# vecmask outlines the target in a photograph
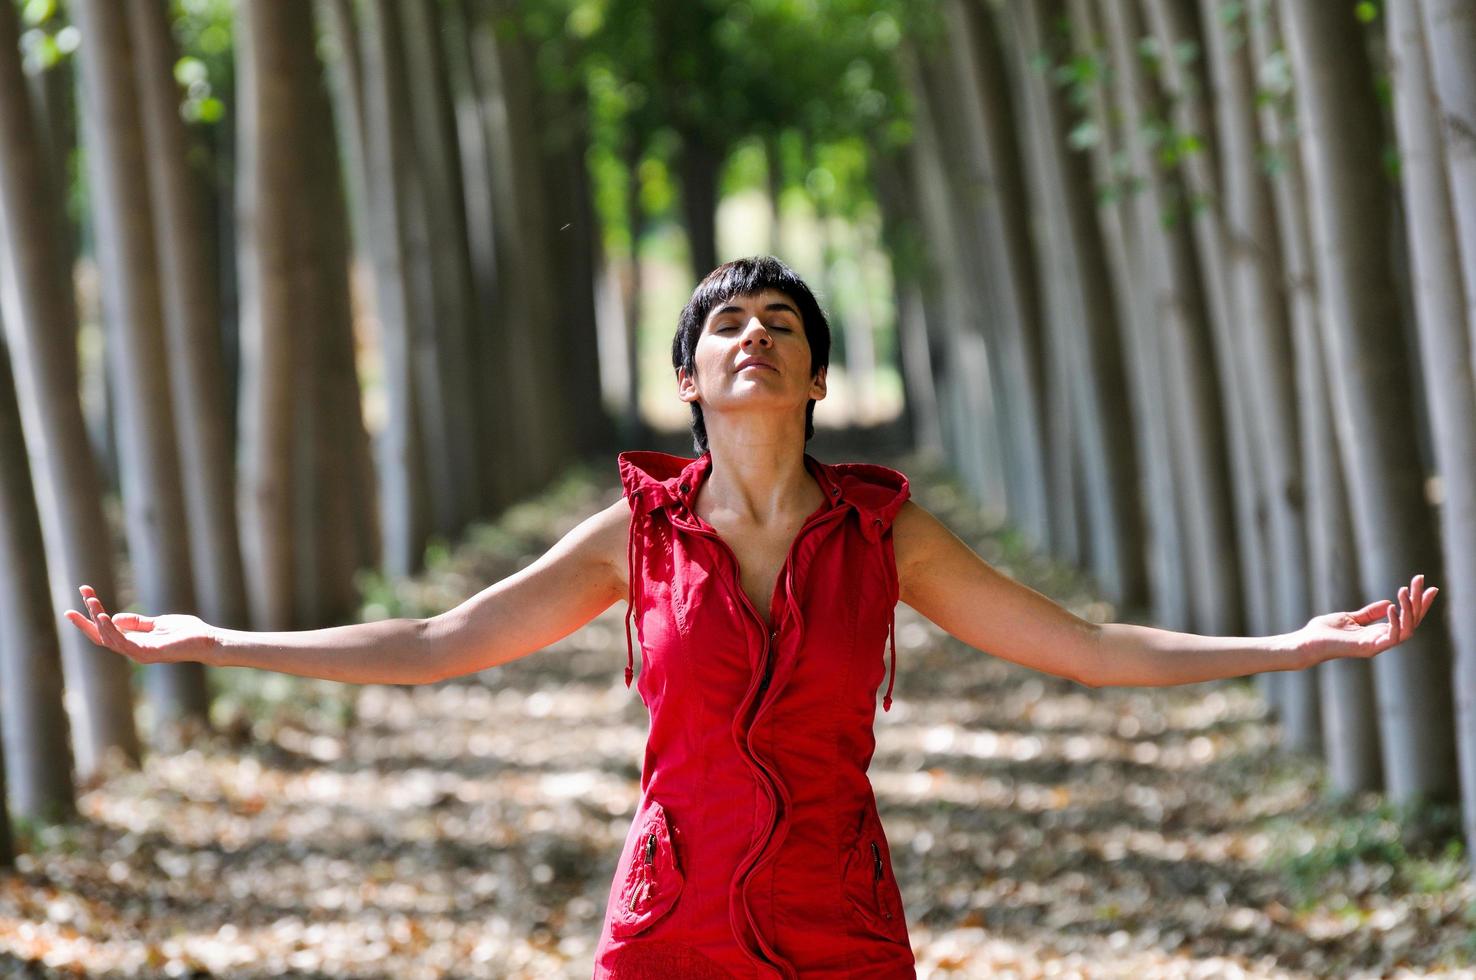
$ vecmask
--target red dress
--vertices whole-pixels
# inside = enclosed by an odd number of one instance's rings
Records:
[[[891,980],[916,977],[902,902],[866,769],[874,751],[873,720],[898,593],[890,524],[910,493],[902,473],[874,464],[822,464],[806,454],[805,463],[826,497],[799,530],[777,580],[767,616],[772,632],[741,587],[737,559],[715,530],[691,507],[713,461],[644,451],[619,454],[619,472],[631,508],[627,686],[634,672],[629,630],[633,614],[643,654],[637,690],[651,717],[638,805],[615,872],[595,958],[594,980],[665,978],[835,978]]]

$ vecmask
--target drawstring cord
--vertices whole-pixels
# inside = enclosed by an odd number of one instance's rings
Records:
[[[628,605],[625,617],[625,626],[628,656],[625,671],[625,684],[628,689],[632,684],[634,662],[631,623],[635,601],[637,563],[636,548],[638,533],[636,522],[639,512],[636,506],[640,491],[635,489],[630,495],[632,503],[632,522],[627,544],[628,574]]]
[[[889,711],[892,701],[892,691],[896,673],[895,624],[895,610],[889,614],[889,622],[888,631],[890,643],[891,670],[887,689],[883,701],[883,711]]]
[[[890,668],[888,684],[883,700],[883,711],[889,711],[892,703],[892,693],[896,672],[895,623],[895,603],[889,604],[888,637],[890,645]],[[892,543],[884,529],[880,537],[878,553],[883,563],[884,579],[888,578],[888,571],[894,562],[887,560],[891,557]],[[873,523],[880,525],[884,522],[878,517]]]

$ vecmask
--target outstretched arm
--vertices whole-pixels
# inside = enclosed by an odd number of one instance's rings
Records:
[[[1089,686],[1167,686],[1280,670],[1299,670],[1336,657],[1370,657],[1409,638],[1439,590],[1422,588],[1423,576],[1416,576],[1410,588],[1400,590],[1398,603],[1382,599],[1357,611],[1319,616],[1294,633],[1260,637],[1205,636],[1129,624],[1094,624],[1076,616],[1043,595],[996,571],[925,509],[909,500],[898,513],[893,530],[901,600],[964,643],[1007,660]]]
[[[89,586],[81,589],[88,616],[69,609],[66,617],[95,643],[142,663],[195,661],[217,666],[241,666],[354,683],[421,684],[473,672],[526,656],[579,629],[624,593],[623,549],[631,510],[623,498],[576,526],[535,562],[441,614],[427,619],[404,618],[302,631],[271,632],[234,630],[211,626],[193,615],[171,614],[151,617],[129,612],[110,616]]]

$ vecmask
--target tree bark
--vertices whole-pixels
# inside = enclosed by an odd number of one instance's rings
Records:
[[[1143,181],[1134,222],[1154,295],[1153,309],[1165,348],[1176,466],[1180,477],[1179,491],[1186,499],[1188,566],[1195,631],[1231,635],[1243,629],[1242,594],[1230,491],[1232,484],[1225,451],[1226,427],[1208,317],[1184,197],[1174,178],[1150,158],[1141,135],[1144,116],[1157,111],[1157,102],[1139,64],[1135,43],[1141,32],[1133,3],[1120,3],[1104,7],[1117,85],[1117,105],[1125,122],[1127,147],[1135,174]]]
[[[1476,379],[1476,7],[1467,0],[1421,0],[1420,5],[1426,27],[1434,85],[1438,94],[1439,114],[1445,138],[1448,175],[1459,240],[1472,373]]]
[[[994,285],[999,357],[1008,386],[1005,397],[1011,408],[1012,450],[1012,518],[1034,548],[1045,548],[1049,534],[1045,509],[1045,440],[1042,413],[1044,383],[1039,291],[1030,260],[1028,199],[1010,97],[1010,82],[993,14],[986,6],[963,0],[949,4],[951,50],[965,105],[965,130],[978,171],[977,200],[985,265]]]
[[[80,53],[89,180],[108,341],[113,348],[108,358],[119,411],[120,465],[126,534],[140,602],[153,611],[191,611],[197,609],[181,473],[176,406],[171,404],[175,367],[167,358],[150,196],[137,192],[149,182],[135,77],[134,45],[124,8],[110,0],[83,0],[72,7],[81,36]],[[146,664],[143,675],[154,714],[155,736],[163,736],[176,721],[208,726],[208,692],[204,666],[198,663]]]
[[[396,21],[391,5],[379,0],[365,5],[360,38],[363,70],[365,151],[369,227],[376,246],[373,257],[380,328],[380,353],[386,410],[385,426],[376,443],[383,542],[383,571],[390,577],[409,576],[421,567],[429,531],[428,482],[413,357],[416,333],[420,328],[408,276],[408,203],[401,194],[408,165],[406,141],[397,131],[403,127],[403,114],[397,113],[395,91],[404,74],[393,38]]]
[[[1260,165],[1260,150],[1253,105],[1255,91],[1243,18],[1226,24],[1216,0],[1200,0],[1211,82],[1209,105],[1213,105],[1221,179],[1222,246],[1227,268],[1227,299],[1232,318],[1230,334],[1239,339],[1239,380],[1252,436],[1250,443],[1262,482],[1256,516],[1266,513],[1265,538],[1269,568],[1250,577],[1271,584],[1270,594],[1258,601],[1265,607],[1267,632],[1287,632],[1300,628],[1312,614],[1302,482],[1293,353],[1286,305],[1274,280],[1281,260],[1268,184]],[[1323,754],[1317,670],[1282,673],[1285,746],[1299,752]],[[1178,0],[1166,0],[1164,31],[1172,38],[1185,17]]]
[[[177,56],[165,7],[161,0],[128,0],[129,27],[136,42],[135,54],[148,156],[150,199],[153,204],[169,368],[182,459],[190,461],[181,468],[199,613],[212,623],[233,627],[247,626],[248,620],[236,508],[234,445],[225,401],[226,385],[219,326],[220,304],[216,286],[213,241],[204,215],[202,189],[188,162],[188,141],[179,111],[180,95],[172,73]]]
[[[35,499],[7,345],[0,336],[0,723],[3,727],[3,764],[7,779],[9,810],[22,817],[60,822],[75,813],[70,732],[63,703],[63,684],[59,644],[47,589],[47,558]]]
[[[1140,510],[1147,537],[1146,556],[1153,621],[1173,629],[1188,629],[1189,618],[1183,538],[1180,528],[1183,503],[1175,492],[1167,403],[1159,345],[1153,339],[1156,331],[1137,285],[1146,280],[1139,253],[1130,245],[1141,240],[1132,227],[1134,211],[1116,171],[1126,151],[1103,83],[1089,86],[1088,118],[1098,133],[1091,152],[1099,224],[1113,281],[1122,287],[1113,291],[1131,382],[1125,390],[1136,429],[1134,442],[1143,486]],[[1071,0],[1070,11],[1076,56],[1100,67],[1106,63],[1095,7],[1085,0]]]
[[[718,181],[724,156],[721,148],[709,145],[698,133],[684,133],[678,162],[681,188],[681,207],[689,244],[694,284],[700,281],[719,264],[716,236],[716,212],[718,201]]]
[[[446,67],[446,51],[442,39],[443,17],[435,0],[404,0],[400,3],[411,126],[417,159],[416,174],[424,194],[425,217],[430,233],[425,259],[429,264],[429,331],[433,337],[439,385],[435,388],[440,402],[446,454],[444,500],[438,508],[437,530],[447,538],[456,535],[481,508],[478,474],[474,467],[481,442],[476,424],[469,357],[472,303],[471,262],[461,168],[459,164],[454,109]]]
[[[1412,4],[1390,4],[1386,9],[1395,87],[1395,118],[1400,148],[1402,185],[1414,280],[1420,353],[1423,359],[1438,470],[1444,477],[1443,519],[1439,522],[1449,595],[1445,608],[1455,652],[1454,689],[1465,837],[1468,847],[1476,845],[1476,382],[1469,371],[1471,336],[1464,327],[1465,299],[1446,155],[1420,11]]]
[[[63,666],[74,749],[79,777],[88,781],[98,774],[110,749],[131,765],[139,761],[139,742],[133,720],[129,662],[95,645],[62,618],[61,611],[79,605],[78,585],[90,584],[102,595],[115,595],[113,572],[107,550],[96,547],[97,530],[104,527],[99,476],[92,457],[78,394],[77,315],[69,275],[73,258],[66,250],[61,190],[47,174],[40,135],[25,91],[19,53],[17,17],[12,7],[0,5],[0,217],[5,241],[24,243],[20,248],[4,250],[3,320],[14,369],[22,427],[31,458],[31,473],[45,541],[54,629],[60,629]]]
[[[1270,160],[1281,266],[1280,287],[1290,312],[1299,407],[1300,467],[1305,480],[1311,602],[1314,610],[1360,608],[1358,569],[1359,560],[1332,417],[1315,276],[1312,269],[1307,193],[1295,136],[1282,119],[1293,112],[1288,88],[1263,90],[1259,118],[1262,145]],[[1383,788],[1378,721],[1371,662],[1343,657],[1318,666],[1323,737],[1332,793],[1349,795]],[[1275,9],[1256,7],[1245,19],[1254,64],[1264,65],[1283,54]]]
[[[1127,403],[1118,396],[1126,383],[1111,275],[1097,223],[1089,160],[1065,145],[1070,130],[1065,99],[1060,90],[1034,73],[1022,80],[1043,124],[1038,134],[1040,198],[1049,202],[1059,234],[1061,265],[1052,270],[1063,278],[1066,320],[1060,325],[1067,359],[1066,379],[1081,403],[1077,416],[1091,540],[1091,571],[1108,597],[1117,604],[1140,604],[1145,596],[1145,575],[1132,422]],[[1015,4],[1016,22],[1026,50],[1047,52],[1053,63],[1071,53],[1044,35],[1042,24],[1059,24],[1068,18],[1064,0]]]
[[[1352,10],[1342,6],[1283,2],[1281,7],[1296,84],[1302,163],[1308,179],[1318,291],[1321,299],[1337,436],[1351,497],[1364,596],[1390,596],[1418,570],[1441,581],[1440,555],[1431,514],[1424,499],[1423,470],[1408,431],[1413,405],[1407,351],[1401,338],[1389,332],[1401,315],[1393,281],[1386,211],[1369,203],[1384,201],[1378,128],[1345,125],[1347,118],[1378,119],[1372,72]],[[1416,797],[1454,799],[1457,788],[1449,635],[1439,618],[1425,621],[1411,639],[1374,659],[1386,776],[1391,798],[1402,803]]]
[[[298,360],[309,376],[301,384],[299,456],[306,461],[296,474],[300,504],[296,510],[299,545],[296,614],[300,623],[316,626],[346,622],[357,610],[356,570],[373,564],[380,542],[374,521],[375,488],[369,441],[364,422],[351,301],[349,227],[340,156],[332,130],[316,123],[333,115],[324,69],[314,47],[305,43],[297,58],[305,68],[298,85],[301,106],[300,177],[305,216],[294,244],[298,250],[296,295],[302,307],[297,320],[313,326],[298,333],[305,346]],[[313,19],[309,13],[302,37],[306,41],[313,37]]]

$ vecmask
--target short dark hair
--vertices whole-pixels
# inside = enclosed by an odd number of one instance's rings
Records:
[[[695,349],[704,323],[713,308],[733,298],[750,297],[769,289],[783,293],[796,303],[811,353],[811,378],[828,365],[831,340],[828,318],[809,287],[790,267],[776,257],[766,255],[735,259],[714,269],[697,285],[680,315],[672,346],[672,367],[685,369],[689,376],[695,375]],[[700,455],[708,452],[707,435],[700,405],[695,401],[690,403],[692,417],[691,424],[695,448]],[[816,399],[809,399],[805,412],[805,439],[807,443],[814,433],[813,418]]]

